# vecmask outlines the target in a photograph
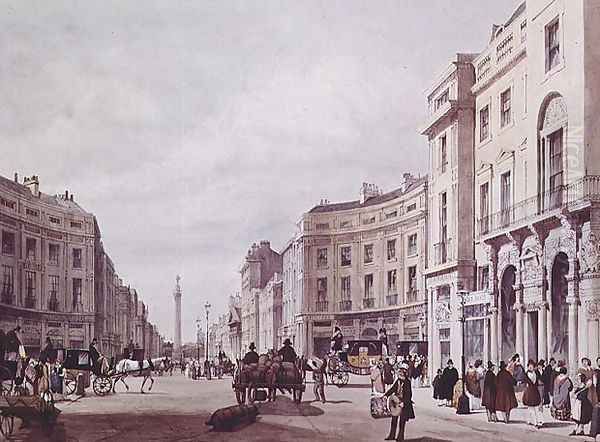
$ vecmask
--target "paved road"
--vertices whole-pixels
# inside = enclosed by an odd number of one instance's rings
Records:
[[[295,404],[288,398],[280,396],[275,404],[261,404],[258,422],[233,433],[212,433],[204,422],[216,408],[231,405],[235,402],[230,379],[192,381],[179,375],[156,378],[152,393],[143,395],[139,393],[139,379],[128,380],[133,390],[126,392],[119,386],[115,395],[99,398],[92,393],[76,401],[58,403],[62,411],[56,431],[49,437],[42,434],[38,427],[17,432],[17,440],[28,441],[223,441],[380,441],[387,435],[389,420],[373,420],[369,413],[369,385],[359,384],[368,378],[354,377],[351,385],[342,389],[327,386],[328,404],[313,402],[312,385],[307,385],[307,392],[300,405]],[[544,442],[564,441],[568,439],[588,441],[592,438],[566,438],[573,426],[557,422],[547,423],[547,428],[536,430],[525,425],[525,410],[517,410],[514,417],[517,422],[509,424],[488,424],[481,413],[468,416],[457,416],[452,409],[436,407],[430,398],[430,389],[418,389],[414,394],[417,418],[408,424],[406,437],[409,442],[484,441],[530,441],[543,437]]]

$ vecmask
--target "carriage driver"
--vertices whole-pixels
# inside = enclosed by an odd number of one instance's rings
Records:
[[[258,363],[259,359],[258,353],[254,350],[256,349],[254,342],[251,342],[249,346],[249,350],[246,354],[243,359],[243,363],[246,364]]]
[[[337,325],[334,330],[334,333],[331,339],[331,349],[332,353],[336,353],[342,351],[343,347],[343,336],[341,330]]]
[[[282,362],[287,362],[296,363],[297,356],[289,338],[286,338],[283,343],[283,347],[278,351],[278,355],[282,357]]]
[[[90,357],[92,364],[92,371],[94,375],[98,375],[100,370],[100,368],[98,362],[101,356],[96,346],[97,346],[97,338],[93,338],[93,339],[89,346],[89,351]]]

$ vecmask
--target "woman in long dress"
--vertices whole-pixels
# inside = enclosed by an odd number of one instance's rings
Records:
[[[573,389],[573,384],[568,376],[566,367],[562,366],[559,371],[559,373],[554,382],[554,387],[551,411],[552,416],[557,420],[566,421],[571,420],[571,410],[570,393]]]
[[[593,407],[591,402],[588,397],[589,389],[594,387],[593,385],[586,377],[583,373],[578,373],[579,386],[574,390],[574,399],[575,399],[572,410],[572,419],[578,426],[570,434],[571,436],[580,435],[584,435],[584,426],[590,423],[592,418]]]
[[[508,370],[507,372],[505,361],[500,361],[500,368],[496,380],[496,398],[495,405],[496,411],[502,413],[503,421],[508,424],[510,418],[511,409],[517,408],[518,404],[515,394],[515,387],[516,381]]]
[[[526,424],[534,426],[539,429],[543,426],[543,420],[542,397],[538,388],[538,373],[536,370],[536,365],[533,360],[529,360],[526,375],[526,385],[523,397],[523,404],[528,407],[529,415]]]

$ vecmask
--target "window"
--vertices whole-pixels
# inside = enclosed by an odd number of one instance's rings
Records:
[[[29,216],[35,217],[39,217],[39,211],[34,209],[28,208],[26,208],[26,214]]]
[[[32,238],[27,238],[26,241],[26,259],[31,260],[33,260],[32,261],[36,259],[36,239]]]
[[[525,42],[527,35],[527,22],[526,20],[522,22],[520,27],[521,37],[521,42]]]
[[[413,293],[416,292],[417,288],[417,282],[416,278],[417,274],[416,270],[417,270],[416,266],[411,266],[409,267],[408,268],[408,289],[409,293]]]
[[[341,247],[340,251],[341,257],[341,265],[344,266],[350,266],[351,264],[351,247],[349,246],[343,246],[345,247]]]
[[[14,286],[14,274],[13,267],[6,265],[2,265],[2,283],[1,302],[7,304],[13,304]]]
[[[327,267],[328,256],[327,249],[325,248],[320,248],[318,249],[317,250],[317,267],[319,268],[323,268]]]
[[[49,216],[49,221],[52,223],[57,224],[61,224],[61,222],[60,218],[55,217],[51,216]]]
[[[82,228],[82,224],[81,222],[71,221],[70,224],[71,228],[76,228],[80,229]]]
[[[395,209],[394,211],[386,213],[385,216],[386,219],[395,218],[397,216],[397,212]]]
[[[340,228],[348,228],[352,227],[352,222],[348,220],[347,220],[340,222]]]
[[[373,261],[373,244],[368,244],[364,246],[364,263],[372,263]]]
[[[15,255],[15,233],[6,231],[2,231],[2,254],[9,255]]]
[[[447,242],[447,196],[446,192],[442,192],[440,196],[440,242],[444,243]]]
[[[35,308],[36,299],[35,298],[35,286],[36,276],[35,272],[26,271],[25,274],[25,308]]]
[[[364,297],[368,299],[374,298],[373,297],[373,274],[366,274],[364,278],[365,289],[364,293]]]
[[[51,311],[58,311],[58,302],[59,280],[59,276],[55,275],[49,275],[49,292],[48,309]]]
[[[387,258],[388,260],[392,260],[396,258],[396,241],[397,240],[393,239],[387,241]]]
[[[50,264],[58,265],[59,255],[59,246],[60,245],[51,243],[49,244],[49,248],[48,259]]]
[[[487,140],[489,136],[489,104],[479,111],[480,127],[480,142]]]
[[[489,288],[489,266],[483,266],[479,268],[479,280],[478,287],[479,285],[479,290],[488,290]]]
[[[397,293],[397,271],[398,270],[395,269],[388,271],[387,276],[388,288],[388,292],[389,294],[393,294]]]
[[[409,212],[416,210],[417,206],[417,204],[415,203],[410,204],[407,208],[406,211]]]
[[[344,300],[351,300],[351,277],[349,276],[344,276],[346,277],[341,277],[341,299]]]
[[[551,203],[551,208],[557,208],[561,203],[563,180],[563,130],[559,129],[548,136],[549,152],[550,180],[549,184]]]
[[[409,235],[408,240],[407,255],[409,256],[416,255],[417,253],[417,233]]]
[[[376,217],[374,216],[370,216],[372,217],[366,218],[363,220],[363,224],[366,225],[375,223],[376,219]]]
[[[7,200],[1,197],[0,198],[0,205],[8,208],[12,210],[14,210],[16,206],[16,203],[13,201]]]
[[[486,182],[480,186],[480,209],[481,229],[481,233],[485,234],[489,232],[489,183]]]
[[[73,268],[81,268],[82,266],[82,249],[77,248],[73,248],[72,251],[73,264]]]
[[[317,223],[316,225],[316,229],[319,230],[325,230],[329,228],[329,223]]]
[[[327,311],[327,278],[317,278],[317,311],[322,312]]]
[[[545,30],[546,40],[546,72],[548,72],[560,64],[560,34],[559,21],[557,17],[554,21],[547,25]]]
[[[441,173],[445,173],[446,171],[448,162],[447,157],[447,139],[446,135],[443,135],[440,139],[440,145],[441,167]]]
[[[449,101],[449,89],[446,89],[435,101],[435,109],[436,111],[446,103]]]
[[[78,278],[73,278],[72,282],[73,286],[73,310],[77,312],[79,308],[82,304],[82,279]]]
[[[511,172],[507,172],[501,175],[501,217],[502,225],[505,226],[510,223],[511,193]]]
[[[511,89],[509,88],[501,94],[500,101],[501,101],[500,105],[501,111],[501,127],[505,127],[511,123]]]

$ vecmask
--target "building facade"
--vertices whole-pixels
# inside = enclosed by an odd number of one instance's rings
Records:
[[[259,309],[259,327],[258,331],[260,347],[257,348],[259,352],[264,353],[272,349],[277,350],[279,346],[278,331],[280,329],[282,317],[282,294],[283,282],[281,278],[281,273],[275,273],[266,285],[264,289],[260,290],[258,297]]]
[[[6,332],[19,324],[22,329],[22,336],[27,353],[36,358],[47,336],[57,348],[87,348],[94,337],[98,338],[100,351],[109,357],[121,355],[134,318],[127,299],[128,291],[123,288],[112,261],[104,249],[98,224],[93,214],[85,211],[68,191],[61,195],[48,195],[40,191],[39,177],[35,176],[25,178],[21,184],[16,173],[13,181],[0,176],[0,268],[2,283],[0,294],[0,328]]]
[[[428,239],[427,268],[425,274],[428,304],[432,307],[429,311],[429,346],[430,362],[429,367],[431,371],[446,365],[448,358],[460,362],[461,346],[450,343],[460,341],[461,331],[456,309],[452,310],[449,306],[457,304],[459,290],[472,290],[474,282],[474,269],[473,164],[473,135],[475,99],[471,91],[475,78],[472,62],[475,56],[471,54],[457,54],[427,93],[429,116],[422,133],[427,136],[430,152]],[[477,338],[484,335],[479,322],[467,322],[468,336],[475,342],[467,342],[483,352],[483,341]]]
[[[303,289],[303,271],[304,267],[303,248],[303,239],[301,235],[297,234],[293,239],[289,241],[282,252],[283,277],[282,296],[282,320],[278,332],[278,346],[281,346],[285,339],[289,339],[292,343],[296,342],[297,319],[300,312]]]
[[[229,301],[228,322],[227,324],[229,332],[230,352],[229,356],[234,360],[242,357],[242,349],[241,312],[241,298],[239,294],[234,295],[236,296],[231,296]]]
[[[426,252],[427,179],[404,174],[403,187],[383,195],[374,185],[363,183],[359,200],[333,204],[324,202],[304,214],[299,224],[299,232],[292,247],[299,246],[303,250],[286,260],[286,272],[297,271],[284,276],[284,291],[287,300],[290,293],[295,295],[295,345],[299,354],[321,356],[329,350],[331,333],[336,325],[340,327],[346,339],[377,339],[378,328],[386,328],[391,348],[400,340],[422,341],[427,339],[427,300],[425,295],[423,274]],[[296,290],[285,288],[286,281],[299,285]],[[290,312],[286,311],[283,316],[288,323]],[[289,245],[284,254],[290,253]]]

